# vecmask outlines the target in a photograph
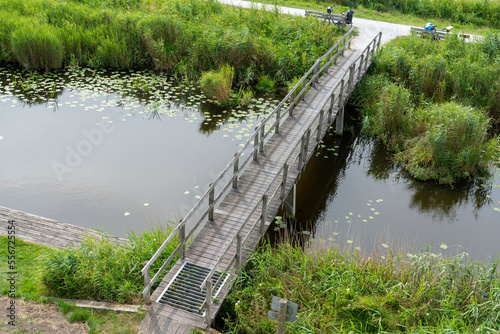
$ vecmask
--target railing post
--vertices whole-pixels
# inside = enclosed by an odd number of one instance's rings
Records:
[[[324,113],[323,109],[321,109],[320,112],[318,128],[317,137],[317,141],[318,145],[321,139],[321,132],[323,123]]]
[[[214,221],[214,209],[213,205],[214,201],[214,196],[215,188],[214,186],[212,187],[213,184],[210,185],[212,188],[209,193],[209,212],[208,217],[209,221]]]
[[[328,120],[328,124],[331,124],[335,100],[335,93],[332,92],[331,99],[330,107],[329,109]]]
[[[290,97],[290,104],[289,115],[291,116],[293,112],[295,105],[295,96],[296,90],[293,90],[292,95]]]
[[[379,32],[379,37],[378,35],[379,39],[378,37],[377,49],[376,51],[377,53],[380,47],[381,43],[382,32]]]
[[[265,123],[262,123],[261,126],[260,137],[259,152],[262,153],[263,153],[264,149],[264,141],[265,127]]]
[[[373,43],[375,45],[373,45],[371,53],[371,59],[373,62],[374,54],[375,56],[376,43],[377,43],[374,38]]]
[[[277,109],[276,120],[275,133],[279,133],[280,122],[281,116],[281,107],[279,107],[278,111]]]
[[[352,29],[350,29],[349,40],[348,46],[349,50],[351,48],[352,34]]]
[[[287,178],[288,170],[289,167],[287,163],[285,163],[283,169],[283,176],[281,192],[280,198],[282,201],[285,197],[286,187],[286,182]]]
[[[237,155],[237,157],[234,163],[233,168],[233,174],[234,178],[232,184],[232,188],[235,189],[237,188],[238,177],[239,161],[239,157],[237,152],[235,155],[235,158]]]
[[[205,311],[206,312],[205,317],[206,321],[209,326],[211,325],[211,316],[212,296],[212,280],[213,279],[209,278],[206,283],[206,292]]]
[[[328,72],[330,66],[329,62],[330,63],[331,56],[331,52],[329,52],[327,56],[327,60],[326,65],[327,65],[325,69],[325,73],[329,73]]]
[[[301,98],[303,99],[301,100],[305,102],[306,101],[305,97],[306,93],[306,89],[307,90],[305,86],[305,83],[306,81],[304,77],[301,81],[302,82],[302,86],[301,93],[303,89],[303,91],[304,91]]]
[[[146,288],[150,282],[150,268],[147,268],[149,269],[145,271],[144,276],[144,282]],[[148,289],[144,297],[145,303],[146,304],[148,305],[151,304],[150,295],[150,289]],[[147,261],[146,261],[145,265],[149,262]]]
[[[369,68],[368,67],[368,64],[370,56],[370,47],[371,43],[367,46],[366,51],[367,53],[365,63],[365,69]]]
[[[310,140],[310,134],[311,132],[309,128],[306,133],[306,137],[305,142],[303,158],[302,170],[305,170],[305,168],[307,160],[307,156],[308,148]]]
[[[259,132],[257,131],[258,127],[255,128],[255,129],[254,144],[253,160],[256,161],[257,159],[257,158],[258,148],[257,150],[258,142]]]
[[[264,194],[262,198],[262,212],[261,216],[260,233],[261,235],[264,234],[265,228],[265,221],[267,214],[268,200],[268,196]]]
[[[363,66],[364,54],[361,54],[360,59],[359,69],[358,76],[357,80],[359,81],[361,77],[363,70]]]
[[[340,43],[338,44],[337,44],[335,52],[335,58],[333,63],[335,66],[338,58],[338,51]]]
[[[312,80],[312,87],[315,87],[316,83],[318,78],[316,77],[318,72],[318,66],[319,62],[317,60],[314,66],[314,68]]]
[[[237,273],[238,275],[241,271],[242,265],[242,236],[238,233],[236,237],[236,267]]]
[[[336,126],[336,135],[341,136],[342,136],[343,132],[344,113],[344,106],[342,106],[339,110],[337,115]]]
[[[180,260],[184,260],[185,256],[185,224],[183,224],[180,228],[178,233],[179,237],[179,244],[181,247],[179,251],[179,258]],[[213,220],[213,216],[212,219],[210,220]]]
[[[354,78],[354,74],[356,66],[355,63],[352,63],[351,67],[350,65],[349,74],[348,90],[348,93],[349,95],[352,89]]]

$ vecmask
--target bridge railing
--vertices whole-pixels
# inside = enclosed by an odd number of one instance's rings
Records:
[[[235,253],[222,271],[229,272],[234,265],[236,272],[240,272],[242,265],[242,249],[256,227],[260,224],[260,236],[264,233],[268,208],[269,204],[278,196],[282,202],[287,194],[289,168],[296,168],[301,172],[305,167],[306,163],[314,153],[316,148],[323,138],[327,131],[322,129],[331,124],[335,105],[341,108],[350,95],[355,81],[359,81],[371,63],[379,47],[382,33],[380,31],[359,56],[355,60],[332,91],[332,94],[321,107],[320,112],[313,120],[303,134],[299,143],[291,152],[278,172],[264,192],[262,196],[236,234],[226,247],[222,255],[207,276],[200,286],[200,290],[206,289],[206,298],[199,310],[205,309],[206,322],[210,325],[211,319],[212,297],[212,287],[218,285],[223,276],[214,284],[210,278],[218,270],[220,265],[230,251],[235,249]],[[309,149],[311,140],[316,134],[316,143]],[[328,109],[327,121],[325,124],[325,109]],[[253,216],[254,220],[251,226],[247,226]],[[243,237],[244,229],[248,229],[248,233]],[[255,219],[255,215],[260,208],[261,212]]]
[[[190,211],[173,230],[169,236],[142,269],[141,274],[144,278],[145,289],[141,292],[146,302],[150,304],[150,290],[155,283],[177,254],[183,260],[187,242],[202,223],[207,220],[213,220],[216,205],[225,195],[230,186],[236,189],[239,175],[244,171],[250,160],[257,160],[258,153],[263,151],[265,141],[269,138],[269,134],[273,132],[278,133],[280,125],[288,115],[292,114],[296,104],[305,99],[305,95],[310,88],[315,86],[319,79],[330,67],[334,65],[339,57],[343,55],[346,48],[351,45],[353,29],[352,27],[339,41],[322,56],[316,60],[314,64],[269,115],[262,120],[244,145],[235,155],[218,177],[209,187]],[[177,236],[179,243],[154,276],[150,278],[151,267],[165,249]],[[195,215],[199,210],[203,210],[200,217],[188,234],[186,234],[186,225]],[[240,158],[253,142],[253,149],[246,159],[240,164]],[[222,181],[232,170],[232,175],[226,183]],[[208,200],[208,207],[202,208],[202,204]],[[267,123],[274,118],[272,125]],[[220,188],[215,195],[216,187]]]

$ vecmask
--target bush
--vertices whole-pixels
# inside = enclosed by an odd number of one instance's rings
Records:
[[[227,104],[231,90],[232,83],[234,74],[234,68],[226,64],[226,65],[220,67],[218,71],[212,71],[204,72],[201,77],[200,81],[200,85],[203,92],[207,97],[216,99],[218,103],[222,105]]]

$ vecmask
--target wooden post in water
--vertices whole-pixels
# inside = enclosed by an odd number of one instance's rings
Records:
[[[212,281],[211,277],[207,280],[206,285],[206,292],[205,309],[206,315],[205,313],[205,318],[208,325],[209,327],[211,324],[211,316],[212,296]]]
[[[214,221],[214,209],[213,205],[214,201],[214,192],[215,190],[213,184],[211,184],[211,188],[212,187],[209,193],[209,218],[208,216],[209,221]]]
[[[183,224],[180,228],[178,233],[179,237],[179,244],[180,248],[179,253],[179,258],[180,260],[184,260],[185,256],[185,224]],[[212,219],[213,221],[213,216]]]
[[[344,113],[344,106],[342,106],[339,110],[338,115],[337,113],[336,128],[336,135],[338,136],[342,136],[343,132]]]
[[[239,166],[239,156],[238,156],[235,161],[233,167],[233,174],[234,178],[232,184],[232,188],[235,189],[237,188],[238,176],[237,177]],[[236,152],[235,157],[239,154],[237,153]]]
[[[263,195],[262,200],[262,210],[261,219],[260,230],[260,234],[263,235],[265,230],[265,221],[267,214],[268,201],[268,197],[267,195]]]

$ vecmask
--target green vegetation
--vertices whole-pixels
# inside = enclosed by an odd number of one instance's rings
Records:
[[[216,99],[218,103],[222,105],[227,103],[229,99],[231,90],[232,83],[234,75],[234,68],[226,64],[218,69],[217,71],[209,71],[203,73],[200,79],[200,85],[201,89],[207,97]]]
[[[357,252],[342,251],[335,248],[316,250],[303,250],[285,243],[273,249],[268,245],[253,255],[226,302],[226,326],[234,333],[276,333],[276,321],[266,318],[273,295],[295,302],[299,305],[297,323],[287,323],[288,333],[489,333],[496,333],[500,326],[500,282],[497,271],[498,261],[488,265],[469,263],[466,253],[446,259],[439,255],[427,251],[417,254],[397,255],[389,252],[384,256],[366,257]]]
[[[75,299],[87,299],[101,301],[115,301],[121,303],[142,303],[140,294],[144,287],[143,279],[140,273],[146,261],[150,259],[163,242],[171,234],[171,228],[159,228],[149,231],[143,231],[141,235],[133,233],[129,234],[130,243],[122,246],[117,245],[116,241],[110,237],[99,239],[87,237],[77,248],[69,248],[54,252],[46,259],[42,277],[42,281],[46,286],[51,296]],[[155,273],[179,243],[171,242],[152,267],[152,272]]]
[[[356,89],[355,94],[358,105],[363,106],[364,126],[365,130],[381,139],[396,155],[396,159],[416,178],[422,180],[436,180],[441,183],[450,184],[462,179],[480,174],[487,174],[491,165],[497,163],[500,152],[500,139],[493,134],[500,126],[500,39],[500,35],[490,35],[476,43],[466,43],[455,36],[450,36],[444,41],[436,42],[414,36],[399,38],[382,48],[371,69],[370,74]]]
[[[139,325],[146,312],[128,313],[80,308],[49,296],[50,292],[43,283],[43,279],[45,266],[47,260],[58,255],[57,254],[61,252],[52,248],[31,243],[16,238],[16,261],[15,265],[16,277],[16,298],[22,298],[28,301],[47,303],[55,303],[63,313],[68,315],[68,321],[85,321],[90,327],[89,333],[136,333]],[[1,295],[8,295],[10,285],[7,279],[6,274],[9,270],[3,268],[0,283],[0,291]],[[5,246],[0,254],[0,262],[7,264],[8,253],[7,252],[7,236],[0,236],[0,242]]]
[[[55,69],[67,66],[76,66],[96,68],[131,68],[164,70],[177,77],[197,80],[203,72],[214,71],[225,65],[233,67],[235,72],[234,83],[237,87],[257,84],[258,77],[264,74],[276,82],[278,87],[283,87],[291,78],[302,75],[313,64],[316,59],[331,47],[342,33],[339,29],[326,26],[314,19],[282,15],[276,10],[243,9],[224,6],[213,0],[170,0],[161,2],[152,0],[107,1],[89,0],[80,1],[36,0],[28,2],[20,0],[0,0],[0,62],[17,64],[29,69]]]

